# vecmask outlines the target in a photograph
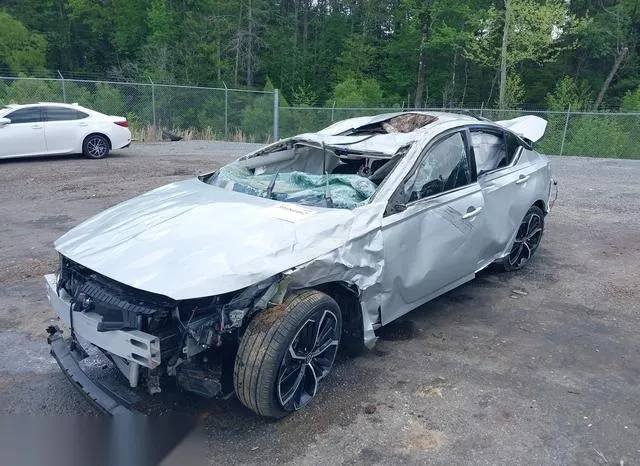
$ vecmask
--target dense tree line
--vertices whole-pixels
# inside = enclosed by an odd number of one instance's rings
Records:
[[[377,106],[385,105],[426,106],[463,106],[551,108],[640,110],[640,0],[420,0],[61,0],[1,0],[0,5],[0,68],[11,74],[39,75],[47,70],[62,70],[67,75],[81,75],[121,80],[218,85],[233,87],[263,88],[270,83],[280,89],[286,101],[294,105]]]

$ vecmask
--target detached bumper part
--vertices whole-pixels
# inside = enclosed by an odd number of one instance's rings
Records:
[[[62,337],[62,332],[57,326],[50,326],[47,330],[48,335],[47,340],[50,346],[51,354],[56,360],[65,375],[82,394],[95,406],[102,411],[111,415],[134,414],[138,412],[131,408],[127,401],[109,390],[98,382],[92,381],[84,372],[80,366],[70,346],[70,342]]]

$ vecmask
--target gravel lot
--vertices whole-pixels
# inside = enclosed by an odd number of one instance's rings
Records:
[[[339,361],[324,390],[310,407],[280,422],[268,422],[254,416],[236,400],[208,401],[188,396],[182,399],[166,395],[168,409],[198,411],[204,420],[212,463],[235,462],[249,463],[284,462],[312,464],[342,463],[535,464],[639,464],[640,456],[640,162],[568,157],[552,159],[561,194],[549,218],[542,245],[534,262],[519,273],[483,272],[476,280],[420,308],[381,332],[377,348],[358,358]],[[149,189],[211,169],[256,146],[248,144],[201,142],[139,144],[99,161],[70,157],[0,161],[0,413],[84,414],[92,410],[70,385],[47,353],[44,332],[53,315],[47,304],[41,276],[53,270],[56,257],[51,243],[61,234],[101,210]]]

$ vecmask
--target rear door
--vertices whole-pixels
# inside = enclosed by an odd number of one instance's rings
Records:
[[[524,191],[527,185],[527,181],[535,169],[531,163],[520,162],[519,158],[523,149],[518,140],[512,133],[495,128],[478,126],[470,128],[471,144],[478,175],[477,180],[482,189],[485,201],[485,210],[488,221],[487,225],[488,241],[485,250],[481,253],[487,264],[500,257],[504,254],[511,241],[516,230],[529,207],[530,203],[521,203],[523,197],[529,198]]]
[[[46,153],[44,130],[40,106],[36,106],[18,109],[4,116],[12,121],[10,123],[0,127],[0,157],[40,155]]]
[[[89,115],[79,110],[65,107],[52,107],[44,107],[44,119],[45,135],[47,150],[48,154],[53,154],[78,153],[82,151],[82,141],[89,125],[88,121]]]

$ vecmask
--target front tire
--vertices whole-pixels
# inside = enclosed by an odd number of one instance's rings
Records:
[[[538,206],[532,206],[527,212],[522,221],[519,227],[511,250],[508,256],[502,260],[502,265],[505,271],[513,271],[518,270],[525,266],[533,257],[541,241],[544,230],[544,213]]]
[[[88,158],[94,159],[98,159],[105,158],[109,154],[110,146],[108,139],[104,136],[99,134],[91,134],[84,139],[83,146],[83,155]]]
[[[266,417],[281,418],[307,405],[315,396],[324,378],[330,373],[338,347],[341,333],[342,320],[339,306],[331,297],[318,291],[308,290],[291,293],[282,304],[262,311],[249,324],[239,347],[234,370],[234,383],[236,394],[242,403],[257,414]]]

